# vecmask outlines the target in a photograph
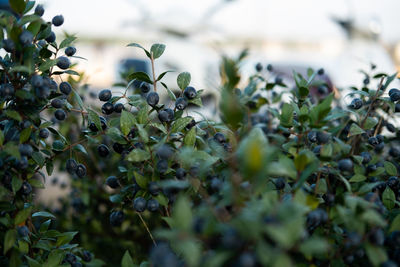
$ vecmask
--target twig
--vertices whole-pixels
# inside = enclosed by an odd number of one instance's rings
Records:
[[[157,80],[156,82],[155,72],[154,61],[153,53],[151,53],[151,63],[152,67],[153,83],[154,90],[155,92],[157,91],[156,84]]]
[[[157,243],[156,243],[154,238],[151,233],[146,223],[139,212],[136,212],[138,215],[144,226],[149,234],[149,235],[153,242],[156,247],[157,245]]]

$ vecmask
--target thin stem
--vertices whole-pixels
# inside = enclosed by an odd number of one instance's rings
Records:
[[[137,212],[138,215],[144,226],[149,234],[149,235],[153,242],[156,247],[157,245],[157,243],[156,243],[154,238],[151,233],[149,228],[148,227],[146,223],[142,217],[140,213]]]
[[[153,82],[154,91],[156,92],[157,91],[156,84],[157,80],[156,82],[155,72],[154,61],[153,55],[151,52],[151,64],[152,68]]]

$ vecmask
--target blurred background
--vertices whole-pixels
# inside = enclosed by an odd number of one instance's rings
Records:
[[[253,71],[255,63],[260,62],[265,66],[272,63],[274,70],[284,75],[294,69],[301,72],[308,67],[319,68],[323,67],[334,85],[341,88],[352,85],[361,86],[364,76],[359,70],[368,70],[371,63],[377,64],[379,71],[393,73],[400,67],[400,31],[398,27],[400,20],[397,12],[400,8],[400,0],[345,0],[329,1],[307,0],[298,1],[282,0],[206,0],[198,1],[176,0],[115,0],[111,1],[103,0],[41,0],[46,9],[44,19],[50,19],[61,12],[66,20],[61,30],[78,36],[78,54],[88,60],[79,60],[78,70],[86,72],[90,86],[95,89],[109,87],[118,80],[121,69],[133,67],[139,70],[147,71],[149,66],[141,50],[126,47],[127,43],[135,42],[147,47],[156,42],[167,44],[167,50],[156,66],[157,73],[167,70],[186,71],[191,72],[194,86],[212,92],[218,86],[218,64],[222,53],[235,55],[245,48],[250,48],[250,55],[243,67],[244,73]],[[58,41],[65,34],[57,27]],[[175,75],[171,74],[171,81],[175,87]]]

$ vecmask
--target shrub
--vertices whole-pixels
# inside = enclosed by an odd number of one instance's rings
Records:
[[[177,85],[167,85],[162,80],[168,71],[157,74],[154,67],[166,48],[164,44],[153,44],[149,50],[134,42],[127,46],[143,50],[153,66],[151,75],[142,72],[124,73],[123,93],[115,93],[105,88],[98,96],[101,107],[87,108],[78,93],[80,80],[71,76],[57,89],[52,79],[55,75],[78,74],[71,70],[69,58],[57,59],[57,52],[64,47],[69,47],[74,38],[69,36],[59,46],[54,42],[50,23],[45,23],[37,16],[25,15],[34,4],[16,1],[13,7],[19,19],[3,13],[1,22],[8,34],[2,46],[8,53],[1,63],[2,67],[1,158],[3,168],[1,217],[3,257],[5,265],[20,266],[22,261],[32,266],[39,266],[46,261],[64,262],[76,266],[75,261],[91,261],[86,265],[102,265],[101,260],[92,260],[92,254],[70,243],[75,234],[71,229],[80,230],[79,241],[109,265],[136,266],[300,266],[354,265],[393,266],[400,262],[399,169],[398,133],[395,125],[400,91],[389,86],[398,74],[389,75],[376,72],[375,67],[365,72],[369,81],[360,88],[352,87],[344,98],[336,89],[328,88],[323,79],[324,71],[308,69],[306,76],[294,73],[293,87],[288,87],[283,79],[270,77],[273,67],[257,64],[254,75],[245,80],[238,71],[248,52],[244,51],[236,58],[223,57],[221,63],[220,120],[214,121],[190,110],[193,105],[202,106],[201,97],[203,91],[191,83],[191,75],[185,71],[177,75]],[[64,234],[48,229],[51,219],[35,226],[31,222],[37,217],[54,217],[51,213],[43,211],[33,213],[32,186],[43,186],[34,176],[44,166],[50,176],[54,165],[71,174],[71,196],[61,200],[62,208],[53,212],[58,216],[55,227],[68,231]],[[56,130],[51,122],[45,122],[44,112],[55,115],[60,122]],[[58,15],[52,24],[61,25],[64,17]],[[74,56],[77,50],[68,48],[68,55]],[[61,71],[52,71],[57,64]],[[82,116],[73,116],[72,111]]]

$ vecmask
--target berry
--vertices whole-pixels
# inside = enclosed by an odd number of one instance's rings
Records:
[[[65,50],[65,55],[68,56],[73,56],[76,52],[76,48],[71,46],[69,48],[68,46]]]
[[[108,147],[104,144],[102,144],[98,146],[97,151],[98,149],[98,154],[102,157],[106,157],[108,156],[110,152]]]
[[[99,100],[105,102],[109,101],[111,99],[112,95],[111,91],[109,89],[105,89],[101,91],[100,92],[98,96]]]
[[[278,75],[275,79],[275,83],[278,84],[282,84],[283,82],[282,78],[279,76]]]
[[[54,17],[53,16],[52,23],[53,25],[57,27],[62,25],[64,22],[64,17],[62,15],[58,15]]]
[[[368,143],[373,146],[375,146],[379,144],[379,141],[377,137],[373,136],[368,139]]]
[[[400,90],[396,89],[397,88],[393,88],[389,90],[388,95],[390,96],[395,93],[400,93]]]
[[[184,96],[189,99],[194,99],[197,95],[196,89],[193,87],[189,86],[185,88],[184,92]]]
[[[361,108],[363,104],[363,101],[359,98],[355,98],[355,100],[354,98],[349,106],[351,108],[357,110]]]
[[[316,143],[317,141],[317,132],[314,131],[310,131],[307,135],[308,141],[312,143]]]
[[[188,103],[186,99],[182,97],[180,97],[176,100],[175,105],[175,107],[179,110],[183,110],[187,107]]]
[[[44,39],[49,43],[55,42],[56,38],[56,36],[54,32],[52,31],[49,35],[49,36]]]
[[[64,56],[60,56],[62,57],[57,58],[57,65],[59,68],[64,70],[69,68],[71,64],[70,60],[66,57]]]
[[[28,227],[24,225],[25,226],[21,226],[17,228],[18,235],[22,237],[24,237],[28,236],[30,232],[29,231]]]
[[[121,211],[115,211],[110,214],[110,224],[115,227],[118,226],[120,226],[125,218],[125,214]]]
[[[259,72],[263,69],[263,67],[261,63],[257,63],[255,67],[256,71]]]
[[[123,145],[118,143],[114,143],[113,145],[113,149],[116,153],[121,154],[123,152],[124,148],[124,147]]]
[[[103,116],[99,116],[101,124],[101,126],[102,130],[108,129],[107,128],[107,122],[106,118],[102,117]]]
[[[142,93],[148,93],[150,90],[150,85],[146,82],[142,82],[140,85],[140,89]]]
[[[146,208],[146,200],[142,197],[138,197],[134,199],[133,203],[133,207],[135,211],[139,212],[143,212]]]
[[[25,30],[20,34],[19,39],[20,41],[23,46],[27,46],[31,44],[32,44],[33,40],[33,36],[31,32],[27,30]]]
[[[400,100],[400,92],[396,91],[397,92],[393,92],[390,96],[390,100],[393,102],[397,102],[396,101]]]
[[[161,159],[168,159],[172,157],[174,152],[171,146],[164,144],[159,147],[158,148],[156,152],[157,156]]]
[[[45,128],[44,128],[40,130],[39,133],[39,137],[43,139],[44,139],[48,138],[49,134],[50,134],[48,130]]]
[[[27,144],[20,144],[19,147],[19,151],[22,156],[25,156],[30,157],[32,154],[33,153],[33,149],[31,145]]]
[[[377,136],[376,134],[376,137],[379,143],[383,143],[384,141],[384,137],[382,135],[378,134]]]
[[[70,253],[66,253],[65,257],[65,261],[71,264],[75,263],[77,260],[76,256],[74,254]]]
[[[157,183],[152,181],[153,182],[149,182],[148,186],[148,190],[151,195],[155,196],[159,194],[160,190],[160,188]]]
[[[115,189],[119,187],[119,182],[116,176],[110,176],[106,179],[106,183],[110,188]]]
[[[325,72],[323,68],[320,68],[317,72],[317,74],[321,76],[322,74],[323,76]]]
[[[90,252],[86,250],[84,250],[82,254],[82,259],[86,262],[90,262],[92,260],[92,256]]]
[[[34,14],[40,16],[40,17],[43,16],[45,9],[44,11],[43,5],[39,5],[41,4],[37,5],[34,11]]]
[[[62,82],[61,84],[60,82],[59,88],[62,93],[66,95],[69,95],[70,94],[72,90],[72,86],[67,82]]]
[[[217,142],[221,144],[225,143],[226,142],[226,138],[224,134],[220,132],[218,132],[214,134],[213,139]]]
[[[185,169],[181,168],[178,168],[176,171],[176,175],[175,175],[177,179],[182,180],[186,177],[186,173],[187,174]]]
[[[161,122],[170,122],[172,121],[174,116],[174,112],[170,109],[165,109],[163,110],[158,113],[158,117]]]
[[[389,123],[388,124],[387,122],[386,127],[389,132],[395,133],[396,132],[396,128],[393,124]]]
[[[168,161],[164,159],[160,159],[157,163],[156,165],[156,169],[157,169],[159,173],[165,173],[168,169]]]
[[[323,200],[324,200],[326,205],[329,206],[333,206],[333,205],[335,201],[335,195],[333,194],[328,194],[330,193],[323,195]]]
[[[114,111],[117,113],[121,113],[124,108],[124,105],[121,103],[116,103],[114,106]]]
[[[56,119],[61,121],[65,119],[66,117],[66,112],[65,114],[64,110],[60,109],[58,109],[54,112],[56,113],[54,114]]]
[[[361,151],[360,156],[363,158],[362,163],[365,164],[366,164],[372,160],[372,157],[370,153],[366,151],[362,152]]]
[[[256,258],[255,257],[253,253],[249,252],[245,252],[241,254],[238,260],[238,265],[236,266],[243,267],[253,267],[257,266]]]
[[[76,175],[81,178],[85,176],[86,176],[86,167],[82,164],[78,164],[76,170]]]
[[[188,123],[185,128],[188,129],[190,129],[196,125],[196,122],[193,118],[190,123],[189,121],[189,125]]]
[[[24,181],[21,187],[21,191],[23,195],[28,195],[32,192],[32,188],[30,184],[28,182]]]
[[[35,93],[37,97],[41,99],[45,99],[49,98],[50,94],[50,91],[48,87],[38,87],[40,88],[35,88]]]
[[[344,172],[348,172],[352,171],[353,167],[353,162],[349,159],[341,159],[340,161],[339,159],[338,166],[339,170]]]
[[[135,136],[137,135],[137,129],[134,127],[132,127],[127,136],[132,139],[136,137]]]
[[[391,147],[389,150],[389,155],[395,158],[396,158],[400,157],[400,149],[396,147]]]
[[[76,173],[78,164],[77,163],[74,159],[68,159],[66,162],[66,169],[68,172],[68,173],[72,174]]]
[[[153,107],[157,105],[159,101],[159,95],[155,92],[151,92],[147,95],[146,99],[147,103],[151,106]]]
[[[10,39],[4,39],[2,42],[3,48],[4,48],[6,52],[11,53],[15,50],[15,43]]]
[[[22,156],[21,159],[16,162],[17,166],[17,168],[23,169],[27,169],[29,166],[28,160],[26,156]]]
[[[43,86],[44,82],[43,77],[39,75],[36,74],[32,76],[30,82],[33,87],[39,87]]]
[[[395,112],[400,112],[400,103],[396,103],[395,106]]]
[[[284,189],[285,185],[285,179],[283,178],[279,178],[275,180],[274,185],[275,183],[275,188],[278,190],[280,190]]]
[[[63,101],[60,99],[56,99],[58,98],[54,99],[51,101],[51,106],[55,108],[59,109],[63,107]]]
[[[150,212],[154,212],[158,211],[159,207],[159,202],[155,199],[150,199],[147,203],[147,208]]]
[[[211,190],[214,192],[218,192],[222,189],[223,185],[223,182],[218,177],[214,177],[211,179],[210,186]]]
[[[396,190],[399,184],[399,180],[398,177],[394,176],[393,176],[389,177],[389,178],[386,183],[388,187],[389,186],[392,190]]]
[[[380,246],[383,245],[385,238],[383,230],[379,228],[375,229],[373,229],[369,234],[369,241],[373,244]]]
[[[324,144],[329,142],[330,136],[328,133],[322,132],[317,132],[316,135],[317,140],[318,144]]]
[[[369,173],[373,172],[377,170],[377,166],[374,164],[369,164],[366,169],[367,173]]]
[[[112,103],[108,102],[104,103],[101,109],[103,114],[108,115],[112,114],[114,110],[114,105]]]
[[[268,64],[267,67],[266,67],[269,72],[272,72],[273,70],[273,68],[272,64]]]

